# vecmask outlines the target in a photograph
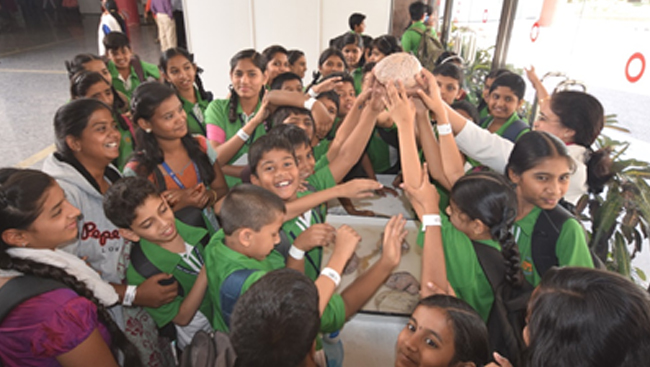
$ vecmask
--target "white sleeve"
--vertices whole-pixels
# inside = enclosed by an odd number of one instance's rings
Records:
[[[567,147],[569,154],[574,161],[576,169],[570,178],[569,187],[565,195],[565,200],[575,205],[583,195],[588,192],[587,179],[587,167],[584,162],[585,158],[586,149],[574,144]]]
[[[462,130],[456,135],[455,139],[460,151],[469,157],[477,161],[499,173],[504,173],[507,162],[514,145],[512,142],[488,131],[480,127],[473,122],[468,120]]]

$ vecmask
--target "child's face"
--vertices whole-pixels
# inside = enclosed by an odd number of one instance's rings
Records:
[[[286,91],[294,92],[298,92],[302,93],[303,88],[300,80],[292,79],[294,80],[289,80],[282,83],[281,90]]]
[[[159,195],[150,195],[135,211],[135,216],[130,229],[135,235],[146,240],[161,246],[175,239],[178,234],[175,224],[175,217],[173,212],[165,200]]]
[[[440,89],[441,97],[448,105],[451,105],[456,99],[460,93],[460,89],[459,82],[454,78],[442,75],[436,75],[435,77],[438,85]]]
[[[311,141],[314,135],[314,123],[312,119],[309,115],[305,114],[290,114],[283,122],[283,124],[289,124],[294,125],[304,130],[306,134],[310,141]]]
[[[373,47],[371,51],[370,56],[368,60],[370,62],[374,62],[376,63],[380,61],[387,56],[381,52],[378,48],[374,47]]]
[[[264,188],[276,194],[286,202],[295,198],[300,183],[300,176],[295,157],[291,152],[279,149],[274,149],[262,155],[256,168],[256,174],[251,176],[251,182],[256,185]]]
[[[488,105],[490,113],[494,118],[507,119],[520,107],[521,103],[520,99],[517,97],[509,87],[501,86],[497,86],[489,95]]]
[[[24,237],[24,241],[21,245],[26,244],[31,248],[54,249],[62,245],[67,244],[78,238],[78,227],[77,222],[80,211],[69,203],[66,198],[64,192],[55,181],[43,193],[41,198],[42,204],[42,208],[40,213],[28,228],[21,231]]]
[[[180,139],[187,134],[187,116],[178,97],[174,94],[162,102],[156,109],[149,122],[142,120],[141,128],[145,129],[150,128],[156,138],[170,140]]]
[[[280,237],[279,232],[284,221],[284,214],[277,212],[273,221],[266,225],[261,227],[259,231],[254,231],[250,239],[251,245],[248,249],[247,255],[259,261],[263,260],[271,253],[274,248],[280,241]]]
[[[512,181],[517,185],[516,190],[518,196],[518,200],[532,204],[546,210],[553,209],[565,195],[569,186],[571,173],[571,168],[567,157],[557,156],[559,157],[551,157],[543,160],[534,167],[518,175],[511,172],[509,174]]]
[[[88,71],[101,73],[100,74],[106,79],[112,86],[112,77],[104,61],[100,60],[93,60],[83,64],[84,69]]]
[[[71,148],[76,154],[97,162],[104,162],[109,163],[119,156],[119,148],[121,136],[116,124],[110,111],[104,108],[100,108],[91,114],[86,127],[83,130],[79,139],[73,138]]]
[[[319,70],[324,78],[325,77],[335,72],[344,72],[344,65],[343,60],[336,55],[330,55],[320,67],[319,65]]]
[[[289,63],[288,60],[287,55],[281,52],[276,52],[272,59],[268,61],[266,69],[267,77],[269,83],[272,82],[277,75],[290,71]]]
[[[413,366],[426,367],[445,367],[449,366],[455,354],[454,339],[454,333],[450,323],[445,312],[439,308],[435,307],[418,306],[411,316],[410,320],[398,336],[396,347],[396,367],[409,367]]]
[[[343,82],[334,89],[339,96],[340,100],[339,117],[343,118],[347,115],[352,108],[356,99],[356,95],[354,87],[352,83],[347,82]]]
[[[349,44],[344,46],[341,50],[349,67],[352,68],[356,68],[362,55],[362,49],[357,45],[353,44]]]
[[[301,79],[305,77],[305,75],[307,68],[306,60],[304,56],[300,56],[298,60],[297,59],[291,67],[291,71],[300,77]]]
[[[125,69],[130,68],[130,60],[132,56],[132,50],[128,47],[124,47],[114,50],[108,50],[107,53],[108,58],[113,62],[118,69]]]
[[[258,67],[249,59],[243,59],[238,61],[231,73],[231,80],[234,90],[240,98],[253,98],[258,97],[260,92],[266,81],[266,77]]]
[[[311,175],[314,173],[315,159],[313,155],[313,151],[312,147],[306,144],[302,144],[301,146],[295,146],[294,150],[299,171],[300,179],[304,181]]]
[[[335,119],[336,118],[338,114],[338,110],[335,102],[328,98],[324,97],[318,99],[325,107],[327,111],[329,116],[333,119]]]
[[[180,91],[193,91],[196,74],[196,66],[188,59],[182,55],[177,55],[168,60],[166,69],[164,73],[164,76],[167,81],[174,85],[175,88]]]
[[[110,85],[107,84],[107,82],[103,81],[96,83],[89,88],[86,93],[84,97],[98,100],[108,105],[109,106],[113,106],[114,99],[114,95]]]

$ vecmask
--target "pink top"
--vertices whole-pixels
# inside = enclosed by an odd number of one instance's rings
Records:
[[[96,306],[89,300],[78,295],[72,289],[57,289],[32,298],[24,302],[11,311],[0,325],[0,358],[3,362],[5,367],[18,366],[60,366],[55,357],[72,350],[82,342],[97,328],[106,343],[110,346],[110,335],[107,329],[98,319]]]

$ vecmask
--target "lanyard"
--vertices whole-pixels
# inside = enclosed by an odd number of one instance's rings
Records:
[[[202,113],[198,104],[197,102],[189,112],[190,114],[198,124],[200,128],[204,135],[208,134],[207,133],[204,124],[204,117]]]
[[[162,165],[165,170],[169,176],[170,176],[180,189],[185,189],[186,187],[175,173],[169,166],[166,162],[163,162]],[[197,183],[201,183],[201,177],[197,166],[192,160],[192,163],[194,167],[197,179]]]

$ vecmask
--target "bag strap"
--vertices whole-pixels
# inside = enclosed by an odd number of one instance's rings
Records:
[[[542,210],[534,226],[531,241],[532,260],[537,272],[541,276],[552,267],[560,265],[556,253],[556,248],[563,224],[569,219],[573,217],[568,211],[558,204],[553,210]]]
[[[154,265],[144,253],[142,249],[140,242],[133,244],[130,255],[130,260],[132,265],[138,274],[139,274],[146,279],[163,272],[160,269]],[[164,285],[168,285],[178,281],[174,277],[159,281],[159,284]],[[178,290],[178,295],[182,297],[185,295],[183,287],[179,283]]]
[[[529,125],[521,120],[516,120],[507,127],[503,133],[502,137],[514,143],[522,132],[527,129],[530,129]]]
[[[139,56],[138,56],[134,54],[131,59],[129,64],[133,67],[136,74],[140,82],[140,83],[144,83],[146,80],[144,72]]]
[[[51,279],[43,278],[30,275],[23,275],[9,280],[0,290],[0,323],[16,307],[22,303],[34,297],[53,290],[69,287],[62,283]]]
[[[236,303],[241,294],[242,288],[247,278],[257,270],[249,269],[241,269],[235,271],[228,276],[222,284],[219,292],[219,296],[222,316],[228,328],[230,324],[230,319]]]
[[[494,292],[496,293],[500,286],[505,281],[506,271],[502,254],[498,250],[487,245],[476,241],[472,241],[472,244],[480,265],[484,273]]]

